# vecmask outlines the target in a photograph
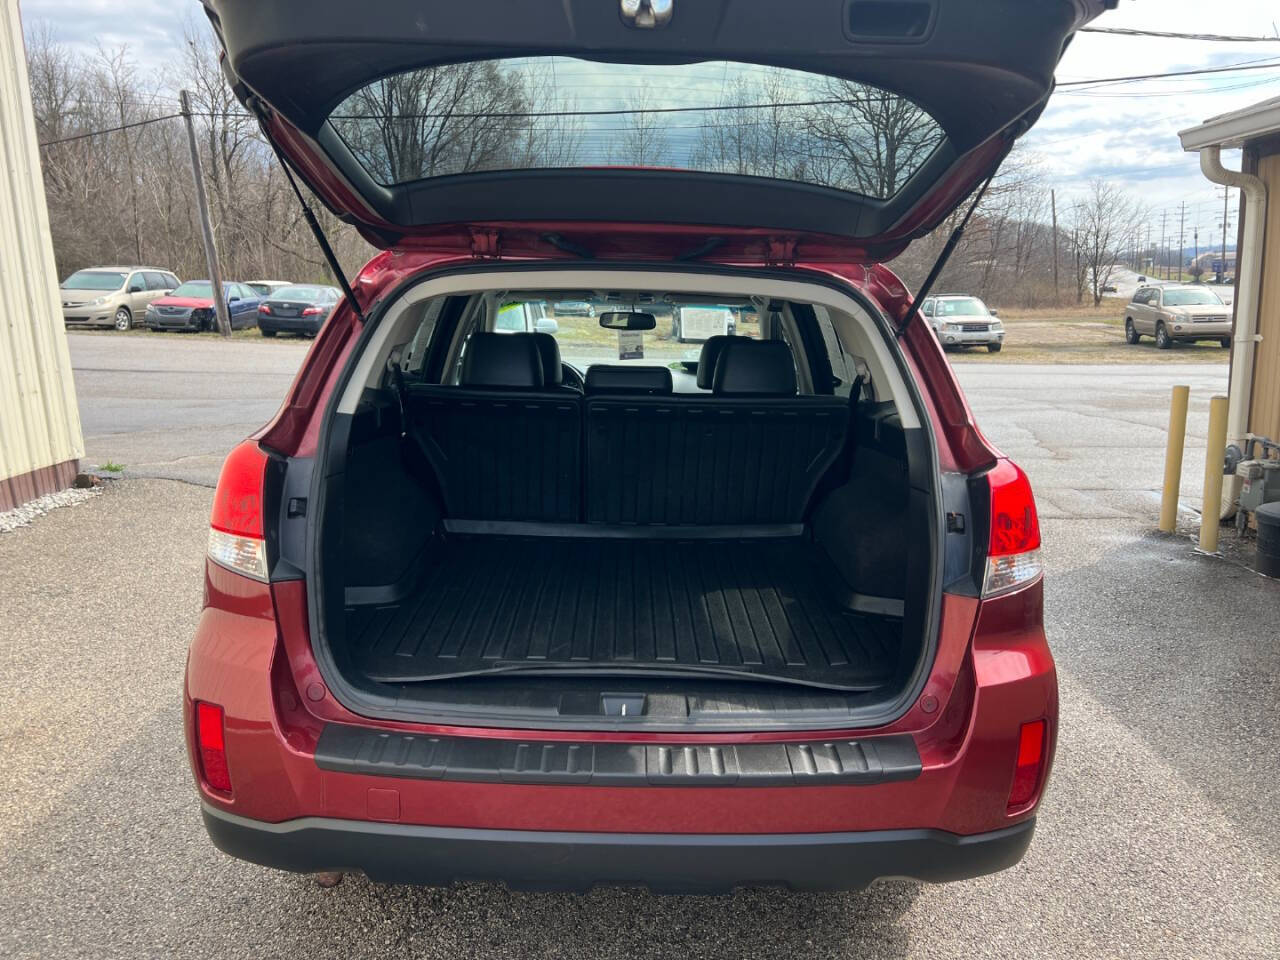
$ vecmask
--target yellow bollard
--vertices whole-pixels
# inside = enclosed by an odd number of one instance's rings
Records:
[[[1163,488],[1159,525],[1159,530],[1168,533],[1175,532],[1182,469],[1189,395],[1189,385],[1178,385],[1173,387],[1172,392]]]
[[[1223,462],[1226,446],[1228,396],[1217,395],[1211,398],[1208,437],[1206,451],[1202,514],[1199,543],[1199,549],[1206,553],[1217,553],[1223,482]]]

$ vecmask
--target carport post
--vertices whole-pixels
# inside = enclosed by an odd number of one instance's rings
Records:
[[[1211,398],[1208,436],[1207,440],[1199,548],[1203,553],[1217,553],[1218,539],[1222,508],[1223,470],[1227,433],[1228,396],[1216,395]]]
[[[1182,469],[1189,396],[1189,385],[1175,385],[1172,392],[1161,509],[1158,530],[1169,533],[1175,532]]]

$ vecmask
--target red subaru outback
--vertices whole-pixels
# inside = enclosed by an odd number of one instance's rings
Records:
[[[887,875],[946,881],[1008,868],[1027,850],[1056,741],[1057,685],[1043,627],[1039,529],[1028,479],[982,437],[916,300],[882,263],[972,201],[1044,105],[1063,46],[1102,0],[1027,0],[991,13],[986,0],[684,0],[479,0],[430,8],[403,2],[205,0],[231,83],[293,175],[382,252],[361,271],[312,348],[276,418],[227,457],[211,514],[204,609],[185,674],[186,739],[210,838],[232,856],[291,871],[363,871],[376,880],[432,884],[479,878],[524,887],[583,889],[604,882],[692,892],[771,883],[802,889],[855,888]]]

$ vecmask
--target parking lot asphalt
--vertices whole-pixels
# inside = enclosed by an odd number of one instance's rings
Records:
[[[185,648],[197,618],[210,489],[144,477],[109,486],[104,495],[0,537],[0,653],[8,667],[0,675],[0,955],[20,957],[668,957],[1266,957],[1280,954],[1280,792],[1275,745],[1280,736],[1280,649],[1273,626],[1280,586],[1228,562],[1196,556],[1186,538],[1149,534],[1153,463],[1167,388],[1181,373],[1162,366],[1157,380],[1085,368],[1007,373],[984,363],[961,372],[980,421],[992,439],[1029,467],[1043,510],[1047,573],[1046,620],[1059,665],[1063,708],[1057,763],[1032,850],[1018,867],[991,877],[938,887],[893,880],[856,894],[806,895],[754,890],[715,898],[663,898],[632,890],[599,890],[583,897],[516,893],[480,884],[439,890],[378,886],[353,876],[334,889],[222,857],[203,835],[181,738],[180,691]],[[164,470],[144,415],[129,403],[136,428],[118,433]],[[132,389],[105,376],[96,388],[104,424],[111,422],[109,396],[132,398]],[[1193,398],[1222,388],[1221,373],[1193,384]],[[1194,402],[1191,441],[1203,436]]]

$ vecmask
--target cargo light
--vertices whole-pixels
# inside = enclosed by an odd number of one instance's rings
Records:
[[[245,441],[232,450],[224,462],[216,489],[210,522],[208,556],[213,562],[243,575],[265,582],[268,578],[264,533],[262,490],[267,458],[255,441]]]
[[[1025,806],[1035,798],[1040,783],[1045,757],[1047,724],[1043,719],[1021,725],[1019,736],[1018,750],[1008,804],[1008,809],[1012,811]]]
[[[201,773],[206,784],[215,791],[231,794],[232,788],[225,747],[224,711],[221,706],[205,702],[197,701],[195,705],[195,730]]]
[[[990,538],[983,590],[983,597],[990,597],[1011,591],[1036,579],[1042,572],[1040,553],[1041,540],[1036,509],[1031,486],[1024,472],[1010,461],[1001,459],[987,475],[990,489]]]

